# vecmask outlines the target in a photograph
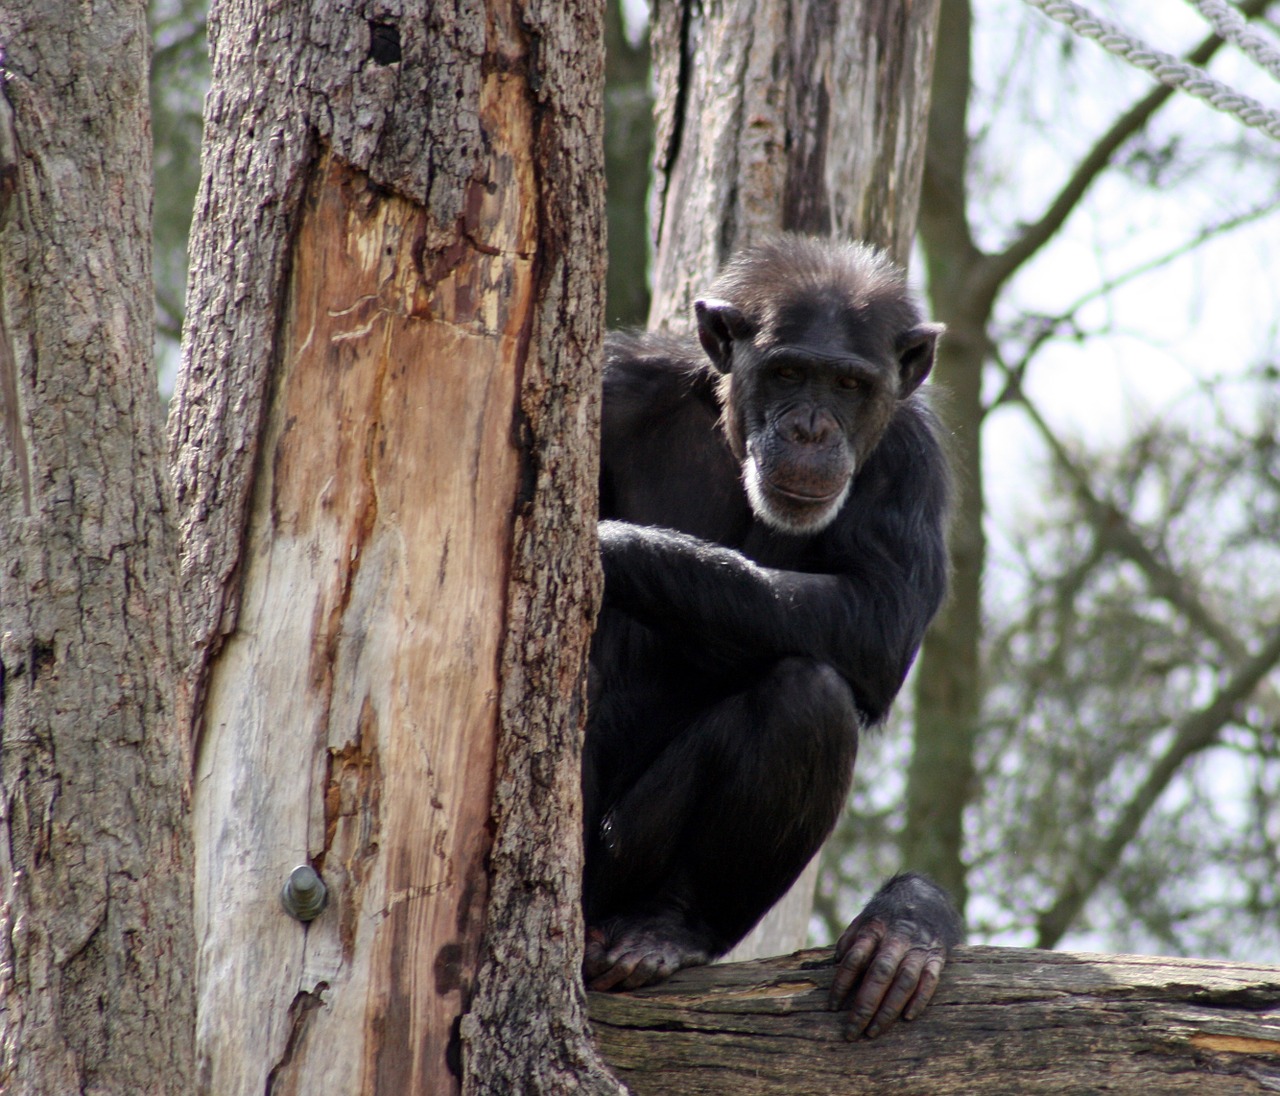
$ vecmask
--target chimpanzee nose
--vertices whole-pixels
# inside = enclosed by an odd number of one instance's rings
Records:
[[[835,425],[829,413],[820,408],[800,408],[789,413],[784,424],[789,440],[799,444],[823,444],[830,437]]]

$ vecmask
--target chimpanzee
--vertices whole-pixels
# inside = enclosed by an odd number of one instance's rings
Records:
[[[935,419],[917,389],[930,371],[941,326],[924,322],[898,268],[873,248],[785,236],[737,255],[695,310],[698,340],[655,334],[611,335],[606,347],[599,532],[606,586],[590,663],[590,707],[584,756],[586,977],[591,989],[636,988],[725,953],[786,892],[832,829],[849,790],[860,730],[884,719],[945,592],[949,477]],[[830,1007],[840,1009],[855,987],[846,1033],[874,1035],[901,1015],[912,1019],[928,1004],[949,949],[962,939],[960,920],[944,891],[920,875],[889,879],[841,939]]]

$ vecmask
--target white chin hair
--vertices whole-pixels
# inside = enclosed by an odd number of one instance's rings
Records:
[[[852,481],[852,476],[838,496],[825,506],[811,508],[799,513],[779,510],[769,496],[762,475],[754,456],[749,455],[744,467],[744,484],[752,512],[767,525],[781,532],[800,535],[817,533],[828,526],[834,519],[847,499]]]

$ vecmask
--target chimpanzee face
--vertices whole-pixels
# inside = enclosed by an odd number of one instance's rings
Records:
[[[742,467],[743,480],[754,514],[767,525],[792,534],[813,534],[828,526],[847,500],[855,474],[870,456],[893,415],[898,401],[914,390],[930,369],[938,328],[918,324],[903,332],[893,330],[873,307],[854,311],[827,300],[808,298],[777,310],[766,324],[753,324],[727,301],[700,301],[697,305],[700,337],[714,364],[726,374],[722,390],[726,431]]]

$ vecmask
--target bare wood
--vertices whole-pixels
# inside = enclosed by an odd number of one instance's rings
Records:
[[[591,5],[417,2],[380,21],[300,3],[218,7],[205,179],[194,237],[193,320],[173,423],[203,707],[195,798],[202,1089],[212,1092],[450,1093],[488,1070],[518,1077],[523,1091],[618,1091],[589,1045],[578,964],[578,757],[585,655],[598,580],[589,563],[598,406],[601,268],[600,25]],[[310,860],[330,886],[330,906],[306,928],[283,913],[277,896],[290,868]],[[483,959],[485,992],[472,999]]]
[[[484,906],[486,839],[510,509],[517,490],[518,459],[509,437],[517,378],[499,364],[497,339],[516,344],[530,303],[530,262],[511,255],[520,204],[493,213],[490,256],[467,253],[436,286],[421,286],[412,251],[424,228],[412,202],[371,192],[364,178],[329,160],[317,177],[301,225],[275,399],[268,420],[245,550],[249,559],[237,629],[228,639],[210,677],[197,779],[198,936],[201,946],[200,1044],[214,1065],[214,1092],[246,1091],[271,1061],[274,1092],[313,1091],[320,1076],[341,1092],[376,1091],[395,1077],[402,1092],[447,1085],[447,1046],[477,955]],[[292,866],[313,860],[333,891],[334,907],[307,930],[285,916],[276,897]],[[455,314],[461,292],[474,310],[455,325],[423,323],[435,309]],[[264,1000],[264,976],[281,987]],[[509,278],[511,293],[499,304],[497,289]],[[250,1024],[244,1001],[260,1001]]]
[[[780,229],[865,240],[884,247],[905,266],[914,235],[921,180],[938,1],[906,5],[890,0],[745,0],[706,7],[695,20],[687,4],[667,0],[657,3],[652,41],[657,89],[656,179],[653,218],[656,246],[651,327],[683,323],[693,299],[732,251]]]
[[[914,235],[924,166],[926,127],[939,0],[904,5],[896,0],[736,0],[715,6],[660,0],[655,6],[652,43],[657,91],[653,221],[656,245],[650,326],[681,328],[688,323],[692,304],[733,251],[782,230],[871,241],[906,265]],[[816,859],[784,898],[731,954],[739,960],[793,950],[805,942],[817,869]]]
[[[20,1096],[50,1093],[187,1093],[192,1078],[191,853],[185,806],[188,769],[182,691],[175,687],[182,646],[176,548],[152,360],[148,35],[144,5],[105,2],[91,6],[54,0],[0,0],[0,592],[0,1091]]]
[[[833,970],[828,948],[754,963],[686,970],[664,985],[628,994],[590,994],[591,1020],[602,1051],[635,1096],[747,1096],[784,1092],[794,1096],[883,1091],[907,1095],[1077,1093],[1103,1091],[1151,1094],[1260,1094],[1280,1088],[1280,967],[1201,960],[976,947],[957,949],[932,1006],[919,1021],[895,1026],[877,1040],[846,1043],[841,1039],[839,1017],[824,1008]]]

